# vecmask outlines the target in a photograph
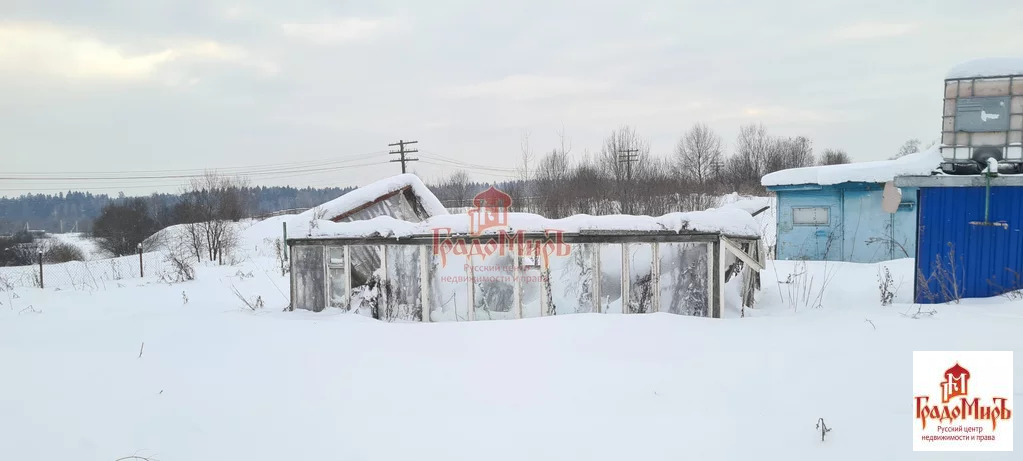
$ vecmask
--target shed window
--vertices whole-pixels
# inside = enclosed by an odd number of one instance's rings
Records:
[[[829,207],[803,207],[801,208],[792,208],[793,222],[796,225],[812,225],[810,226],[827,225],[829,222]]]

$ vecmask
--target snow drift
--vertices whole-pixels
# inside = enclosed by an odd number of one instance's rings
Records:
[[[568,233],[592,231],[670,231],[674,232],[719,233],[736,237],[759,238],[760,234],[759,226],[749,213],[738,207],[725,207],[703,211],[670,213],[659,217],[621,215],[592,216],[588,215],[576,215],[559,219],[550,219],[539,215],[527,213],[508,213],[508,226],[499,230],[507,232],[542,232],[546,230],[557,230]],[[470,217],[466,214],[454,214],[433,217],[417,224],[383,216],[363,221],[335,223],[327,221],[319,221],[314,229],[310,229],[310,236],[316,238],[343,237],[406,237],[416,235],[431,235],[434,229],[445,229],[452,234],[470,234]],[[498,233],[497,228],[483,231],[483,235]]]
[[[916,176],[929,175],[941,165],[943,159],[939,149],[936,145],[928,150],[911,154],[892,160],[797,168],[778,171],[765,175],[760,183],[765,187],[806,184],[833,185],[848,182],[861,182],[882,183],[891,181],[898,176]]]
[[[351,315],[279,311],[286,304],[255,266],[204,268],[196,281],[171,285],[157,283],[95,291],[18,290],[16,298],[0,291],[0,363],[5,364],[0,386],[0,460],[112,460],[135,454],[164,461],[356,459],[365,461],[423,459],[511,461],[532,460],[739,460],[743,459],[834,460],[912,459],[911,367],[913,350],[1023,350],[1023,304],[998,298],[935,306],[933,316],[911,319],[912,263],[890,265],[906,283],[892,306],[879,306],[874,278],[880,265],[778,262],[765,272],[763,307],[746,313],[753,318],[716,320],[668,315],[578,315],[520,321],[431,324],[386,324]],[[807,278],[822,279],[832,270],[834,281],[821,309],[792,309],[780,297],[791,274],[809,272]],[[229,291],[229,283],[247,295],[262,294],[268,303],[264,312],[248,311]],[[823,444],[813,425],[821,416],[833,430]],[[927,460],[964,460],[963,453],[928,453]],[[997,461],[1019,459],[1010,453],[986,453],[982,459]],[[1023,368],[1017,363],[1013,374],[1018,397]],[[255,270],[255,279],[234,275]]]
[[[985,77],[1016,75],[1023,75],[1023,58],[1017,57],[989,57],[970,60],[959,64],[951,68],[946,75],[946,79],[978,78]]]
[[[309,220],[315,218],[318,212],[328,219],[338,216],[385,196],[409,187],[419,200],[421,205],[430,216],[444,215],[449,214],[443,205],[422,181],[419,177],[413,174],[402,174],[383,179],[358,188],[343,195],[298,215],[303,219]]]

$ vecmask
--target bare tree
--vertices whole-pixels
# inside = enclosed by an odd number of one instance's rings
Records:
[[[449,177],[445,184],[456,207],[468,206],[468,202],[470,198],[471,190],[471,181],[468,174],[463,170],[457,170]]]
[[[529,139],[531,134],[527,131],[522,133],[522,138],[520,141],[520,147],[521,155],[520,159],[521,163],[517,169],[517,174],[520,180],[528,180],[530,175],[530,166],[533,161],[534,155]]]
[[[626,125],[614,130],[606,136],[602,145],[599,161],[605,174],[613,180],[615,194],[620,204],[621,212],[626,213],[632,213],[635,197],[634,184],[637,179],[647,176],[655,169],[650,157],[650,148],[649,143],[639,138],[634,128]]]
[[[825,149],[821,154],[818,163],[821,165],[830,165],[845,164],[852,163],[849,156],[843,149]]]
[[[246,212],[242,195],[243,182],[239,179],[228,178],[212,171],[208,171],[200,177],[192,179],[186,190],[182,195],[182,201],[179,207],[189,220],[185,226],[185,234],[190,241],[189,245],[196,253],[197,259],[201,260],[202,249],[205,254],[211,262],[220,259],[233,242],[232,233],[233,228],[231,222],[243,216]],[[201,240],[201,246],[196,242]]]
[[[565,192],[568,186],[568,180],[570,173],[570,161],[567,153],[555,149],[541,158],[537,165],[534,176],[533,187],[537,195],[537,206],[542,214],[553,217],[566,215],[566,206],[570,201]]]
[[[675,170],[680,177],[697,184],[703,185],[713,176],[715,167],[721,161],[722,153],[722,145],[721,138],[717,135],[706,125],[702,123],[698,123],[689,129],[680,139],[675,149]]]
[[[808,138],[802,137],[796,137],[794,138],[772,138],[769,144],[769,148],[763,173],[765,174],[780,170],[810,166],[815,163],[812,152],[812,143]]]
[[[206,248],[205,243],[205,232],[202,225],[200,224],[201,218],[193,196],[184,193],[183,200],[176,205],[174,211],[176,221],[183,223],[182,230],[177,237],[178,241],[172,242],[173,247],[179,253],[187,252],[194,255],[197,261],[201,261]]]
[[[533,161],[533,151],[529,141],[530,135],[529,131],[523,130],[520,139],[520,164],[516,169],[517,181],[509,182],[506,186],[506,191],[512,199],[512,205],[516,211],[528,211],[528,198],[530,194],[530,167]]]
[[[609,206],[613,198],[608,186],[610,181],[604,174],[597,163],[593,161],[589,154],[585,154],[575,165],[568,174],[564,182],[565,186],[563,192],[568,201],[566,214],[606,214],[614,212],[614,208]]]
[[[771,141],[762,124],[750,124],[741,127],[736,140],[735,150],[732,156],[728,159],[726,168],[728,178],[739,188],[751,186],[759,186],[760,177],[764,174],[768,153],[770,149]]]
[[[914,138],[908,140],[900,147],[895,155],[892,159],[897,158],[920,151],[921,141],[918,139]]]

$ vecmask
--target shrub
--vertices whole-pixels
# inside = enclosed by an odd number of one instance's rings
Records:
[[[170,268],[161,275],[161,279],[167,283],[177,283],[194,280],[195,276],[194,266],[189,258],[173,253],[168,254],[165,261],[169,264]],[[187,296],[185,301],[187,304]]]
[[[46,263],[61,263],[73,261],[85,261],[84,252],[78,247],[73,244],[65,242],[57,242],[44,248],[43,255],[43,261]]]
[[[157,223],[150,216],[146,202],[140,199],[132,199],[122,205],[112,204],[106,206],[93,224],[93,235],[98,238],[101,247],[116,256],[129,255],[135,253],[138,244],[157,231]]]
[[[21,231],[9,237],[0,237],[0,266],[20,266],[33,264],[37,262],[37,251],[38,247],[35,241],[35,237],[31,234],[25,231]]]
[[[895,292],[897,289],[894,285],[893,279],[888,266],[884,266],[878,269],[878,280],[880,295],[881,306],[887,306],[893,303]]]

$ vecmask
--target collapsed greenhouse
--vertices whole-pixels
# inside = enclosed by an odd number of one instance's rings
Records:
[[[659,312],[720,318],[726,307],[737,310],[752,306],[765,258],[757,225],[748,212],[734,208],[670,214],[655,218],[646,216],[574,216],[558,220],[486,207],[482,202],[465,214],[436,215],[417,223],[384,216],[361,221],[316,223],[306,237],[288,239],[291,256],[291,308],[319,311],[332,307],[390,322],[426,322],[524,318],[579,313],[641,313]]]

